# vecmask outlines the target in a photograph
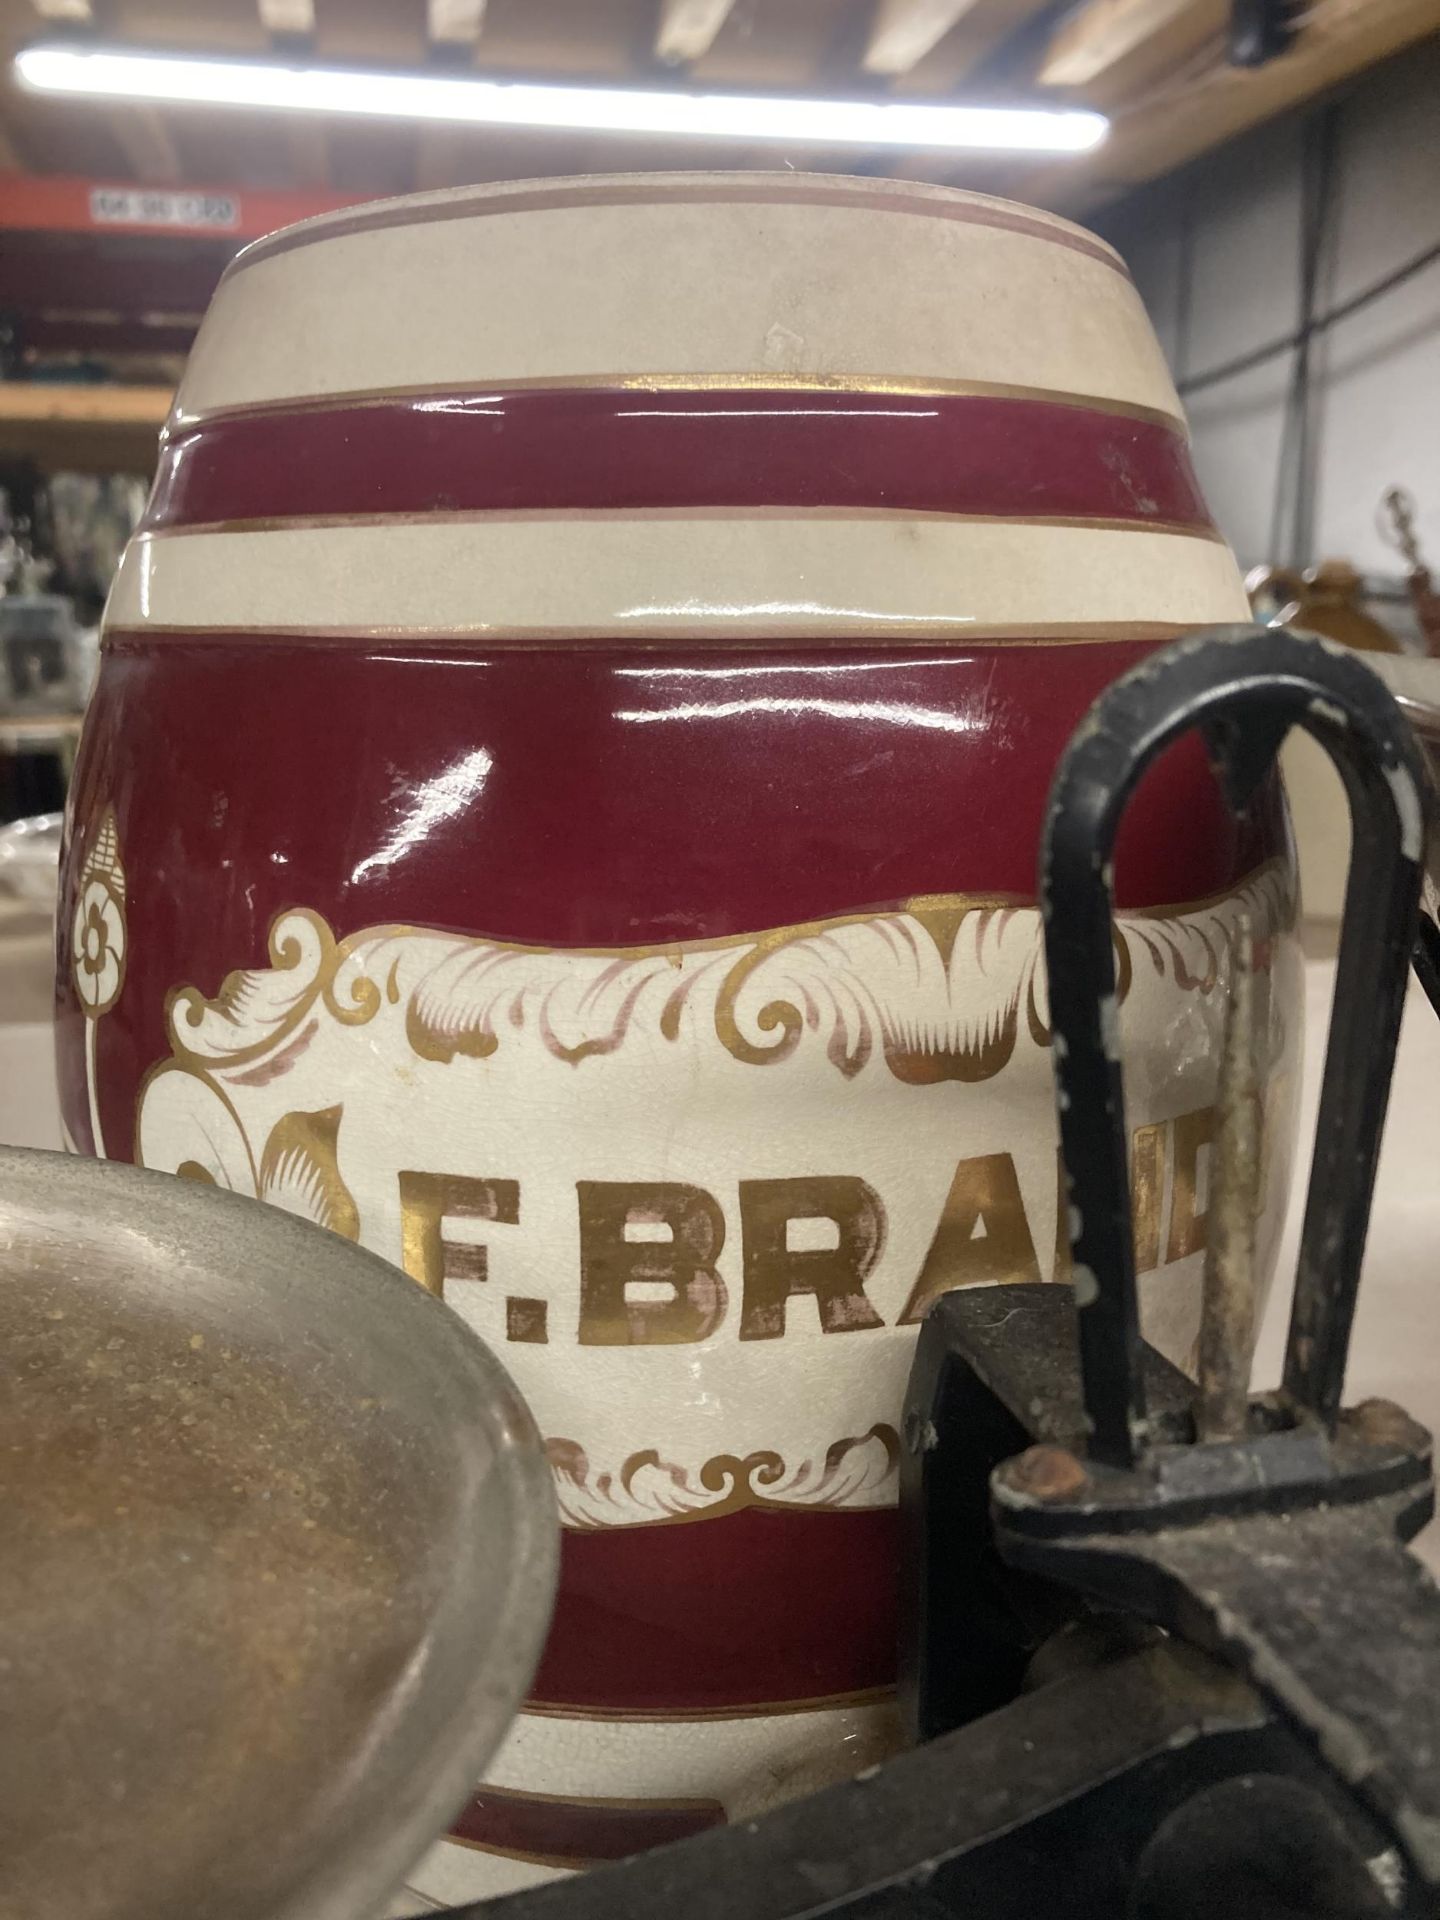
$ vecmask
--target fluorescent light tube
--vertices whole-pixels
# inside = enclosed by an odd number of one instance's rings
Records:
[[[34,90],[72,95],[504,126],[541,127],[824,146],[927,148],[1000,151],[1083,152],[1097,145],[1109,129],[1102,114],[1076,109],[913,104],[889,100],[853,101],[505,82],[437,74],[389,73],[311,65],[298,66],[42,44],[19,52],[13,65],[20,80]]]

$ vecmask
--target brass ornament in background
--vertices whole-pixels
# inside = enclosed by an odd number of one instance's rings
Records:
[[[1391,486],[1382,496],[1382,506],[1388,522],[1382,522],[1382,533],[1401,553],[1407,564],[1407,587],[1429,655],[1440,656],[1440,593],[1435,588],[1430,570],[1424,563],[1414,525],[1415,504],[1412,496],[1403,487]]]
[[[1330,558],[1304,570],[1265,566],[1252,569],[1244,582],[1257,617],[1268,624],[1299,627],[1360,651],[1399,653],[1402,649],[1394,634],[1365,608],[1363,576],[1348,562]]]

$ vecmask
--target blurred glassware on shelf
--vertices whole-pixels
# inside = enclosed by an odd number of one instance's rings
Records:
[[[53,912],[58,888],[59,857],[64,816],[56,811],[22,818],[0,828],[0,885],[23,901]]]
[[[78,696],[77,705],[82,710],[87,705],[98,674],[99,660],[100,629],[98,625],[75,626],[71,639],[71,680]]]
[[[124,550],[142,515],[149,481],[133,474],[94,474],[63,472],[52,474],[45,489],[49,515],[48,542],[56,561],[56,584],[71,595],[85,618],[96,621]]]
[[[59,594],[21,592],[0,597],[0,712],[16,715],[74,712],[84,705],[84,697],[79,676],[81,653],[73,606],[69,599]]]

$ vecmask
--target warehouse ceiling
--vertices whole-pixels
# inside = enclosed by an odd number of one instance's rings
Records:
[[[1440,0],[1242,0],[1233,13],[1230,0],[0,0],[0,376],[55,372],[168,382],[225,263],[245,240],[288,221],[354,200],[510,178],[647,169],[786,166],[938,181],[1018,198],[1085,219],[1124,193],[1275,115],[1331,91],[1375,63],[1440,30]],[[1034,155],[863,148],[343,118],[251,108],[160,105],[27,92],[12,74],[12,58],[27,45],[61,39],[82,45],[574,84],[930,103],[1086,105],[1110,116],[1110,136],[1091,152]],[[1279,51],[1257,66],[1236,65],[1235,16],[1277,26]],[[0,441],[33,431],[51,447],[56,425],[30,422],[31,401],[0,384]],[[26,417],[5,429],[5,407]]]
[[[937,180],[1009,194],[1081,216],[1123,191],[1338,83],[1440,27],[1440,0],[1301,0],[1292,44],[1268,64],[1246,71],[1227,61],[1227,0],[718,0],[0,0],[0,168],[31,174],[75,174],[149,183],[220,183],[369,197],[504,178],[581,172],[724,165],[789,165]],[[196,108],[112,105],[25,95],[7,75],[15,50],[58,31],[146,49],[250,55],[304,52],[323,62],[410,69],[459,68],[496,77],[918,99],[1043,100],[1097,105],[1113,117],[1112,135],[1096,152],[1057,159],[946,153],[885,153],[479,127],[412,126]]]

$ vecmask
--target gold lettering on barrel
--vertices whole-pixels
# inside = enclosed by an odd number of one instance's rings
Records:
[[[822,1332],[839,1333],[877,1328],[885,1324],[865,1294],[864,1283],[883,1250],[886,1217],[878,1194],[864,1181],[851,1175],[740,1181],[739,1190],[743,1254],[743,1291],[740,1340],[779,1339],[786,1331],[788,1301],[793,1295],[808,1294],[814,1297]]]
[[[962,1160],[958,1165],[921,1273],[898,1324],[918,1322],[938,1294],[960,1287],[991,1282],[1039,1282],[1041,1276],[1012,1155],[1004,1152]]]
[[[506,1337],[508,1341],[526,1344],[548,1344],[548,1302],[542,1299],[511,1296],[506,1303]]]
[[[1152,1272],[1160,1263],[1160,1244],[1165,1182],[1167,1122],[1139,1126],[1133,1131],[1131,1147],[1131,1190],[1136,1273]],[[1053,1277],[1057,1282],[1071,1279],[1073,1257],[1070,1242],[1070,1198],[1062,1152],[1057,1154],[1057,1195]]]
[[[615,1183],[583,1181],[577,1183],[580,1236],[579,1344],[604,1345],[691,1343],[706,1339],[726,1313],[727,1291],[715,1265],[725,1240],[724,1215],[712,1195],[695,1186],[669,1182]]]
[[[488,1271],[487,1249],[476,1241],[447,1239],[442,1231],[445,1217],[516,1225],[519,1220],[519,1186],[517,1181],[403,1170],[399,1175],[403,1266],[408,1273],[434,1294],[443,1297],[445,1281],[485,1281]]]
[[[731,1292],[720,1266],[727,1238],[725,1209],[715,1194],[688,1182],[576,1182],[579,1236],[578,1342],[590,1346],[693,1344],[707,1340],[726,1320]],[[887,1212],[879,1192],[861,1177],[847,1173],[738,1181],[740,1303],[731,1331],[745,1342],[879,1329],[887,1322],[866,1289],[887,1245]],[[940,1293],[974,1285],[1041,1280],[1032,1229],[1013,1156],[997,1151],[964,1159],[956,1166],[923,1263],[895,1325],[916,1325]],[[1135,1127],[1130,1141],[1130,1174],[1136,1271],[1144,1274],[1188,1259],[1205,1248],[1208,1154],[1217,1127],[1214,1107]],[[408,1273],[439,1296],[451,1282],[487,1279],[488,1249],[461,1221],[519,1225],[522,1199],[517,1180],[411,1170],[399,1174],[402,1259]],[[515,1295],[495,1303],[510,1344],[550,1344],[553,1299]],[[1062,1158],[1057,1154],[1053,1279],[1070,1278],[1072,1206]],[[1262,1137],[1268,1155],[1276,1102],[1261,1102]],[[792,1297],[813,1297],[816,1312],[789,1308]],[[182,1163],[181,1172],[208,1179],[198,1163]]]
[[[1165,1181],[1165,1123],[1137,1126],[1132,1137],[1131,1172],[1132,1208],[1136,1271],[1140,1273],[1152,1271],[1159,1265],[1161,1220]]]
[[[1206,1213],[1199,1205],[1201,1154],[1213,1141],[1216,1127],[1216,1109],[1207,1107],[1180,1116],[1174,1121],[1173,1136],[1175,1157],[1169,1230],[1166,1252],[1166,1263],[1173,1263],[1203,1249],[1206,1243]]]

